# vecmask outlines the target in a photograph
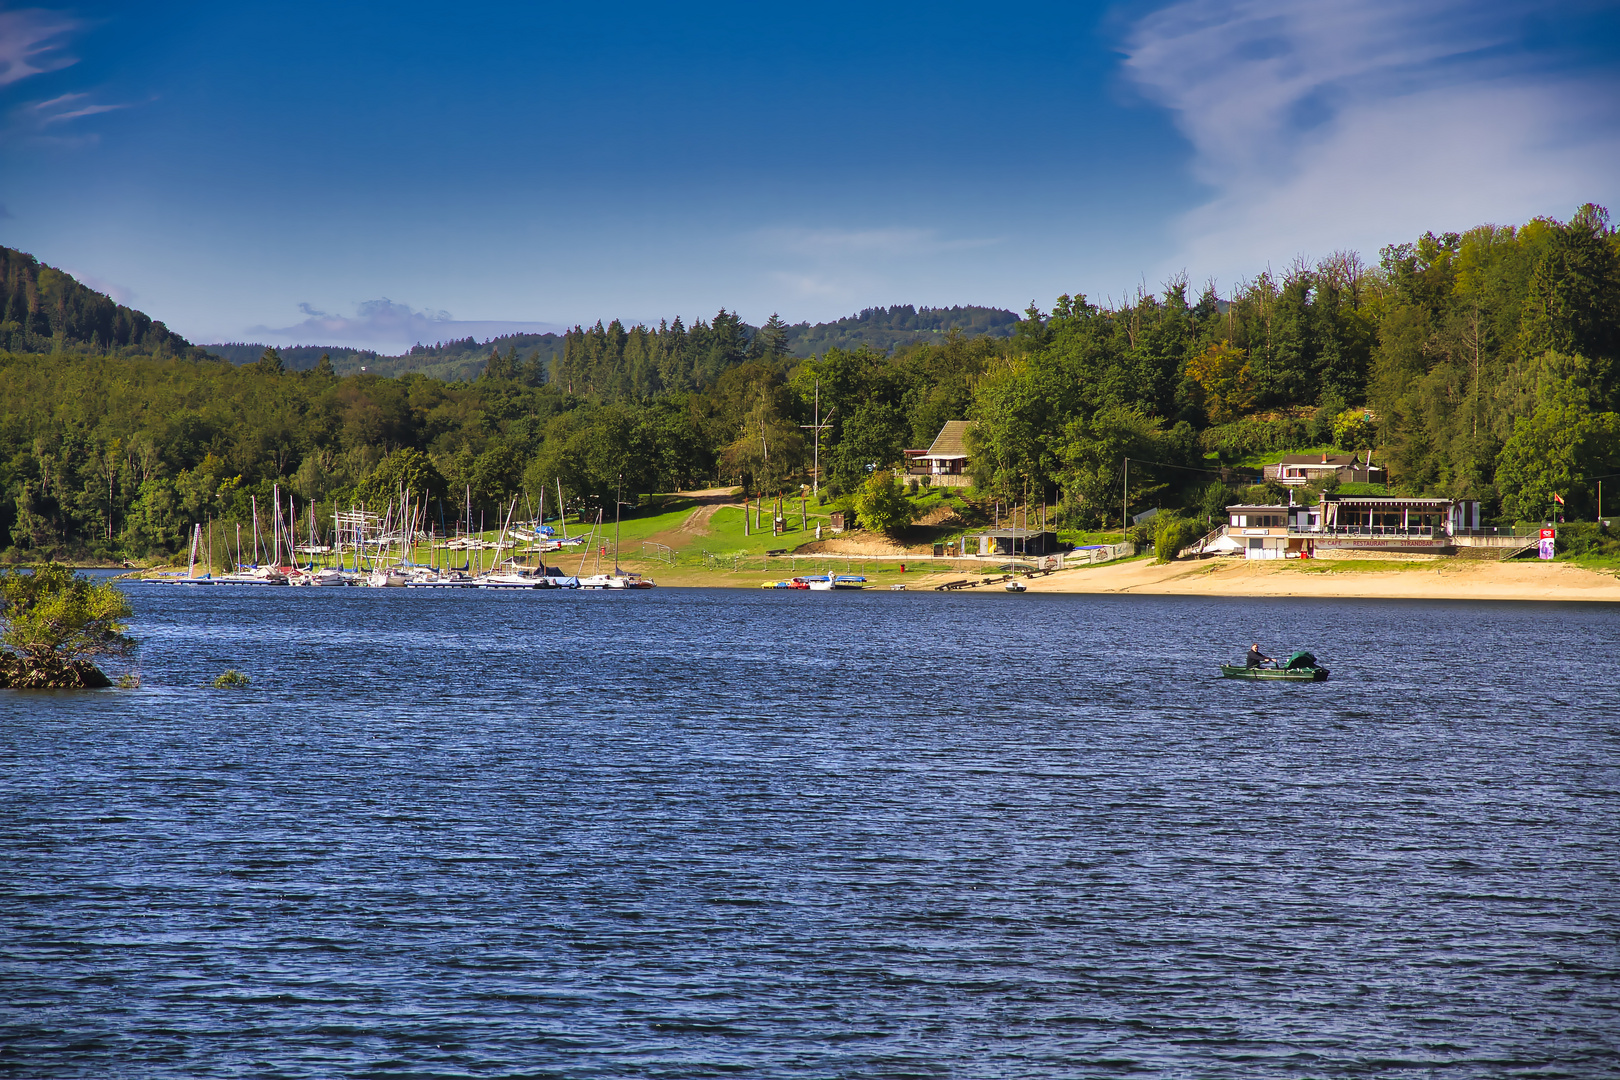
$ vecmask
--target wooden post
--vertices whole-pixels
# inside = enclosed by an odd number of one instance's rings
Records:
[[[751,536],[749,513],[749,498],[745,491],[744,496],[744,519],[745,537]]]
[[[1122,534],[1124,539],[1128,539],[1129,518],[1128,513],[1128,456],[1124,460],[1122,506]]]

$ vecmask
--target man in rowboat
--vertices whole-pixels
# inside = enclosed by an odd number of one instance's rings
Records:
[[[1246,668],[1251,669],[1260,667],[1267,663],[1276,663],[1273,659],[1261,653],[1259,643],[1253,643],[1246,657]]]

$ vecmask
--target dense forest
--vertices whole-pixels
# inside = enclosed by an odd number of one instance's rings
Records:
[[[200,356],[204,352],[141,312],[133,310],[86,286],[64,272],[40,263],[34,256],[6,247],[0,247],[0,348],[19,353],[69,351],[117,355],[161,355]]]
[[[653,331],[641,326],[627,329],[619,322],[587,328],[577,326],[566,334],[515,334],[479,341],[471,337],[415,347],[398,356],[341,347],[302,345],[277,349],[288,370],[312,370],[325,355],[339,374],[355,374],[362,370],[390,377],[415,372],[450,381],[470,380],[483,373],[492,352],[533,386],[549,381],[572,340],[590,337],[592,355],[600,354],[603,334],[618,338],[638,337],[631,346],[630,367],[662,364],[667,375],[670,361],[664,352],[704,351],[711,329],[725,339],[741,336],[741,351],[771,349],[803,360],[832,348],[853,349],[863,346],[885,352],[916,343],[941,344],[953,329],[974,336],[1010,337],[1019,320],[1012,311],[983,307],[921,308],[900,304],[889,308],[871,308],[831,323],[785,325],[774,316],[764,327],[753,327],[722,309],[714,323],[697,322],[689,332],[678,319]],[[230,343],[205,346],[209,352],[238,364],[255,362],[266,346],[262,344]],[[649,352],[640,334],[674,335]],[[630,376],[633,383],[649,388],[665,378],[649,379],[645,371]],[[690,345],[683,339],[689,334],[696,335]]]
[[[276,484],[325,515],[334,507],[385,504],[402,483],[440,503],[447,522],[469,498],[487,514],[519,492],[534,497],[560,482],[575,509],[610,502],[622,476],[626,493],[739,482],[757,493],[790,490],[807,475],[810,421],[817,400],[825,421],[820,461],[834,498],[926,445],[946,419],[972,418],[973,471],[980,492],[1000,499],[1045,498],[1074,527],[1118,526],[1123,509],[1216,506],[1237,495],[1221,466],[1328,445],[1370,453],[1389,470],[1392,490],[1480,498],[1498,521],[1540,520],[1557,494],[1570,518],[1591,518],[1598,481],[1620,474],[1620,241],[1601,207],[1584,206],[1569,220],[1480,227],[1382,250],[1375,267],[1350,253],[1260,276],[1224,296],[1181,279],[1115,307],[1059,296],[1049,312],[1032,306],[1004,335],[952,329],[939,339],[889,348],[828,346],[807,359],[792,354],[792,328],[775,319],[755,330],[723,310],[712,321],[577,329],[558,340],[546,363],[537,342],[480,343],[477,372],[457,381],[374,370],[343,374],[330,354],[305,367],[267,349],[242,365],[204,355],[170,338],[122,344],[114,323],[29,321],[55,335],[0,354],[0,537],[9,558],[172,553],[195,521],[247,519]],[[59,296],[78,296],[71,278],[44,288],[37,262],[23,308],[30,321]],[[61,346],[84,326],[113,326],[97,351]]]

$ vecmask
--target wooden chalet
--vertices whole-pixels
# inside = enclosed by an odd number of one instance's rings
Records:
[[[904,450],[907,477],[928,477],[931,485],[954,487],[968,487],[972,485],[972,479],[968,472],[969,456],[965,439],[972,422],[964,420],[952,420],[945,423],[929,448],[924,451]]]

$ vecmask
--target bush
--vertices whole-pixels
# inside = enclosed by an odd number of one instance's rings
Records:
[[[1372,419],[1371,413],[1364,409],[1349,409],[1341,412],[1334,418],[1332,428],[1334,444],[1342,450],[1353,451],[1367,450],[1373,446],[1377,433],[1376,423]]]
[[[0,619],[5,625],[0,639],[16,652],[0,652],[0,686],[19,688],[64,688],[105,687],[112,684],[93,661],[104,656],[127,656],[134,652],[134,642],[123,633],[132,610],[123,592],[110,582],[79,578],[71,568],[53,563],[26,572],[12,569],[0,574]]]
[[[1301,419],[1287,418],[1267,420],[1252,417],[1205,429],[1199,436],[1199,445],[1204,451],[1214,453],[1223,461],[1237,460],[1258,453],[1282,452],[1309,442],[1309,429]]]
[[[887,470],[878,470],[872,474],[854,500],[854,508],[863,528],[893,536],[910,524],[915,513],[915,508],[892,473]]]
[[[227,669],[214,680],[212,685],[218,689],[230,689],[247,687],[251,681],[249,677],[237,669]]]
[[[1155,562],[1163,564],[1172,561],[1182,549],[1196,542],[1202,535],[1196,523],[1180,516],[1161,514],[1152,524],[1156,526],[1154,540]]]
[[[1557,553],[1575,556],[1609,556],[1620,555],[1620,532],[1595,522],[1572,522],[1558,526],[1556,548]]]

